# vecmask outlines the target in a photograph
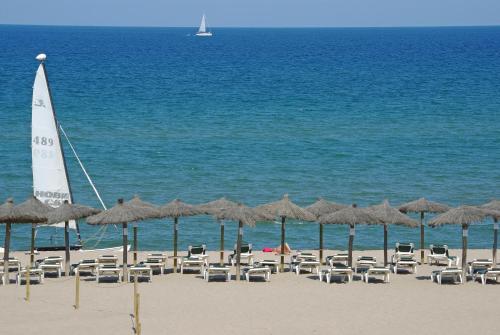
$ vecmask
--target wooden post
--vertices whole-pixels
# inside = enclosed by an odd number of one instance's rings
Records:
[[[136,298],[136,312],[135,316],[136,326],[136,333],[139,335],[141,334],[141,324],[139,315],[140,311],[140,295],[141,294],[137,293]]]
[[[174,219],[173,246],[174,252],[173,250],[174,260],[174,273],[178,272],[177,271],[177,246],[178,240],[178,217],[175,217]]]
[[[127,223],[123,223],[122,227],[123,231],[122,230],[123,242],[123,281],[126,282],[128,281],[127,271],[128,263],[128,252],[127,248],[128,244],[128,227]]]
[[[493,251],[493,256],[492,254],[493,262],[493,267],[495,267],[497,263],[497,250],[498,232],[499,226],[497,218],[494,218],[494,232]]]
[[[28,303],[30,299],[30,265],[29,263],[26,267],[26,295],[25,299]]]
[[[11,223],[6,223],[5,235],[4,246],[4,285],[8,285],[10,283],[9,268],[9,255],[11,228]]]
[[[425,243],[424,242],[424,212],[421,212],[420,215],[420,246],[421,260],[421,264],[424,264]]]
[[[384,224],[384,266],[387,266],[388,262],[388,229],[387,224]]]
[[[323,224],[320,223],[319,226],[319,258],[320,264],[323,264],[323,228]]]
[[[69,276],[70,274],[70,252],[69,233],[69,221],[66,221],[65,224],[64,238],[65,244],[65,276]]]
[[[236,281],[240,281],[241,261],[241,249],[243,233],[243,223],[240,219],[239,221],[237,241],[236,253],[237,251],[236,258],[237,263],[236,270]]]
[[[35,253],[34,255],[35,249],[35,240],[36,228],[36,224],[32,224],[31,233],[31,244],[30,253],[30,263],[31,267],[34,267],[35,260],[34,259]]]
[[[349,237],[348,254],[348,263],[349,267],[352,267],[352,262],[353,246],[353,242],[355,234],[355,229],[354,225],[350,225],[349,233]]]
[[[468,230],[468,226],[466,225],[462,225],[462,240],[463,238],[462,245],[462,270],[464,278],[464,281],[467,281],[466,273],[467,259],[467,246]]]
[[[285,255],[284,257],[285,249],[285,226],[286,218],[287,217],[283,216],[281,218],[281,247],[280,266],[280,271],[283,272],[284,272],[284,263]]]
[[[133,228],[134,246],[134,255],[133,262],[134,266],[137,265],[137,254],[138,250],[137,237],[137,223],[134,223]]]
[[[75,309],[79,309],[80,303],[80,274],[78,270],[76,271],[75,280]]]
[[[221,237],[220,244],[220,264],[221,266],[224,265],[224,220],[221,220],[220,223],[220,239]]]
[[[138,333],[139,324],[138,317],[138,303],[139,305],[138,298],[139,295],[138,290],[138,279],[137,275],[134,275],[134,314],[136,322],[136,332]]]

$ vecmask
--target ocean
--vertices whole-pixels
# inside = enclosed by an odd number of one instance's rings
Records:
[[[30,134],[32,85],[38,64],[34,57],[42,51],[48,55],[46,66],[58,117],[107,205],[112,206],[118,198],[139,195],[145,200],[161,205],[177,197],[188,203],[201,203],[224,196],[251,206],[280,199],[286,192],[298,205],[307,206],[319,197],[345,204],[372,205],[388,199],[393,206],[422,197],[452,205],[484,203],[500,196],[500,27],[434,28],[272,29],[214,28],[214,38],[195,38],[195,28],[129,28],[20,26],[0,25],[0,125],[0,198],[14,197],[18,204],[32,193]],[[212,251],[219,246],[219,226],[211,217],[180,218],[179,245],[182,251],[190,244],[206,243]],[[172,250],[172,221],[167,219],[139,224],[139,248],[143,250]],[[69,148],[63,139],[74,199],[78,203],[99,207],[98,202]],[[318,223],[288,222],[287,241],[293,249],[318,248]],[[254,228],[245,228],[244,240],[253,243],[255,249],[278,246],[280,239],[280,224],[260,223]],[[81,221],[82,234],[88,248],[115,246],[121,244],[121,230],[110,227],[103,232]],[[382,226],[359,226],[356,230],[355,249],[379,249],[383,247]],[[452,247],[461,247],[461,228],[455,225],[426,230],[426,243],[445,243]],[[491,221],[470,228],[468,245],[472,248],[490,248],[493,240]],[[325,247],[347,249],[348,228],[344,226],[325,226]],[[389,242],[419,242],[419,229],[389,227]],[[63,232],[43,226],[37,232],[37,245],[63,244]],[[13,249],[28,249],[30,229],[28,225],[13,226]],[[226,223],[226,246],[230,249],[236,240],[236,223]],[[5,232],[0,228],[0,242]]]

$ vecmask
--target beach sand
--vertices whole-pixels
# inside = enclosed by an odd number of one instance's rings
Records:
[[[463,285],[438,285],[430,280],[430,272],[437,266],[419,265],[417,274],[404,274],[392,275],[390,284],[376,283],[367,284],[357,279],[350,284],[318,282],[317,276],[305,273],[298,276],[289,272],[272,275],[270,282],[221,281],[205,282],[199,274],[171,274],[172,260],[169,260],[170,274],[154,276],[152,283],[140,283],[142,334],[359,334],[363,333],[378,334],[466,334],[470,333],[497,334],[498,300],[500,296],[500,285],[490,284],[484,286],[477,282],[470,281]],[[25,286],[11,285],[0,287],[0,334],[133,334],[133,283],[97,283],[89,278],[82,277],[81,287],[80,310],[73,309],[75,281],[74,277],[47,278],[42,285],[31,285],[31,302],[24,301]],[[469,258],[491,258],[491,250],[469,250]],[[354,256],[373,255],[382,260],[383,250],[354,252]],[[72,252],[72,263],[80,259],[96,257],[92,253]],[[279,258],[273,255],[255,252],[257,259]],[[27,256],[17,251],[14,256],[26,263]],[[210,252],[210,261],[218,261],[218,252]],[[460,255],[460,250],[452,250],[449,254]],[[58,253],[41,253],[37,258]],[[145,257],[146,252],[140,252],[139,260]],[[336,252],[327,251],[325,256]]]

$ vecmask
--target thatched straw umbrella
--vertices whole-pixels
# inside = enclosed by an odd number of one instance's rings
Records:
[[[146,209],[150,211],[150,218],[152,219],[156,218],[160,218],[160,208],[148,202],[143,201],[138,195],[134,195],[132,199],[126,202],[125,201],[125,205],[135,207],[141,207]],[[137,226],[135,223],[133,226],[133,237],[134,243],[133,247],[134,255],[133,257],[134,265],[136,265],[137,261],[138,244],[137,231]]]
[[[497,264],[497,252],[498,232],[499,226],[497,217],[493,217],[494,223],[494,232],[493,245],[492,256],[493,260],[493,264]],[[500,211],[500,201],[498,200],[492,200],[492,201],[481,206],[481,208],[483,208],[496,211]]]
[[[321,216],[329,214],[348,207],[347,205],[339,204],[332,202],[326,200],[322,198],[318,198],[316,202],[309,206],[304,208],[314,215],[315,215],[318,220]],[[323,224],[319,223],[319,257],[321,264],[323,261]]]
[[[127,258],[128,253],[127,249],[128,245],[128,223],[140,221],[153,218],[155,213],[150,209],[146,207],[132,206],[124,204],[123,198],[120,198],[115,206],[96,215],[88,217],[86,220],[88,224],[95,225],[113,224],[114,225],[121,224],[123,229],[122,231],[123,243],[123,275],[125,282],[127,279]]]
[[[11,229],[11,224],[28,223],[39,223],[46,222],[47,218],[46,214],[41,213],[36,211],[24,212],[15,207],[13,199],[9,197],[5,203],[0,206],[0,223],[5,223],[6,225],[4,245],[4,280],[5,284],[9,284],[9,279],[8,266],[10,245]]]
[[[469,225],[481,222],[488,216],[494,216],[496,212],[472,206],[468,206],[464,205],[456,208],[453,208],[429,221],[429,227],[435,227],[447,224],[462,225],[462,271],[465,271],[467,263],[467,245],[468,229]]]
[[[69,276],[70,268],[70,254],[69,231],[69,220],[76,220],[90,216],[98,213],[102,210],[76,204],[70,204],[66,199],[63,204],[51,211],[47,216],[47,224],[55,224],[61,222],[65,222],[65,231],[64,235],[65,247],[65,276]]]
[[[380,224],[380,221],[372,212],[362,208],[358,208],[354,203],[353,206],[341,210],[321,217],[320,219],[320,223],[325,224],[346,224],[350,226],[349,238],[348,255],[348,262],[349,266],[352,266],[352,258],[353,244],[355,233],[355,225],[360,224]]]
[[[415,213],[420,213],[420,242],[421,262],[423,265],[424,261],[425,246],[424,239],[424,213],[443,213],[450,209],[450,207],[446,205],[435,202],[430,201],[424,198],[420,198],[420,199],[406,203],[400,206],[399,210],[404,213],[412,212]]]
[[[419,223],[416,221],[403,214],[397,209],[390,206],[389,202],[386,199],[382,204],[366,208],[369,210],[380,220],[384,227],[384,266],[387,266],[388,262],[388,225],[391,224],[398,225],[402,225],[414,228],[418,227]]]
[[[35,218],[39,217],[40,218],[45,217],[45,220],[41,221],[32,222],[31,237],[30,262],[31,266],[35,265],[34,264],[35,238],[36,228],[36,224],[46,222],[48,214],[53,210],[53,208],[43,203],[34,196],[32,196],[15,208],[20,213]]]
[[[197,208],[204,214],[211,215],[215,216],[222,211],[228,209],[239,206],[237,203],[229,200],[224,197],[213,201],[198,205]],[[220,264],[222,265],[224,262],[224,219],[218,220],[220,223]]]
[[[177,270],[177,251],[178,229],[178,221],[179,217],[192,216],[202,214],[196,207],[189,204],[183,203],[180,199],[176,199],[171,202],[159,208],[161,217],[168,217],[174,219],[173,243],[174,253],[174,272],[178,271]]]
[[[272,220],[274,217],[269,214],[263,213],[259,213],[254,209],[248,207],[241,204],[237,205],[217,212],[215,216],[217,220],[225,220],[238,221],[239,225],[238,229],[237,244],[236,251],[237,253],[236,257],[237,261],[236,272],[236,280],[239,281],[240,280],[240,276],[241,262],[240,264],[241,247],[243,235],[243,225],[247,225],[252,227],[255,226],[256,221],[267,218],[268,220]]]
[[[285,194],[281,200],[267,204],[259,206],[255,209],[262,214],[267,213],[281,218],[281,262],[281,271],[285,270],[284,269],[284,261],[285,239],[285,223],[287,218],[291,219],[307,221],[315,221],[316,217],[308,211],[298,206],[289,200],[288,194]]]

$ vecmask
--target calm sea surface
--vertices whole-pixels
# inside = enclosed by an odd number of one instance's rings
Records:
[[[500,195],[500,28],[308,29],[215,29],[213,38],[192,37],[195,28],[107,28],[0,26],[0,197],[23,201],[32,191],[30,135],[32,85],[37,65],[34,57],[42,51],[48,54],[47,68],[57,114],[108,207],[119,197],[129,198],[138,193],[144,200],[162,204],[177,197],[194,204],[225,196],[252,206],[279,199],[286,192],[298,205],[310,205],[319,195],[344,204],[374,205],[388,198],[394,206],[423,196],[452,205],[484,203]],[[211,249],[218,249],[219,227],[210,217],[180,218],[180,248],[185,249],[189,244],[204,242]],[[139,226],[140,249],[172,249],[172,222],[166,219]],[[100,205],[66,144],[66,155],[75,201],[92,206]],[[291,222],[287,226],[287,241],[292,248],[318,248],[318,224]],[[258,248],[279,245],[280,224],[258,224],[256,228],[246,228],[244,238]],[[383,227],[358,227],[354,248],[382,248]],[[427,242],[461,246],[460,227],[427,228]],[[477,249],[491,247],[492,223],[470,228],[470,246]],[[341,226],[325,227],[325,243],[328,248],[347,248],[348,228]],[[389,227],[390,244],[400,241],[418,242],[419,230]],[[26,249],[30,240],[28,225],[13,227],[13,249]],[[37,237],[37,244],[63,243],[63,234],[51,228],[40,228]],[[120,229],[108,227],[98,247],[120,245]],[[89,248],[95,246],[97,228],[80,223]],[[232,246],[236,238],[235,224],[227,223],[226,246]]]

